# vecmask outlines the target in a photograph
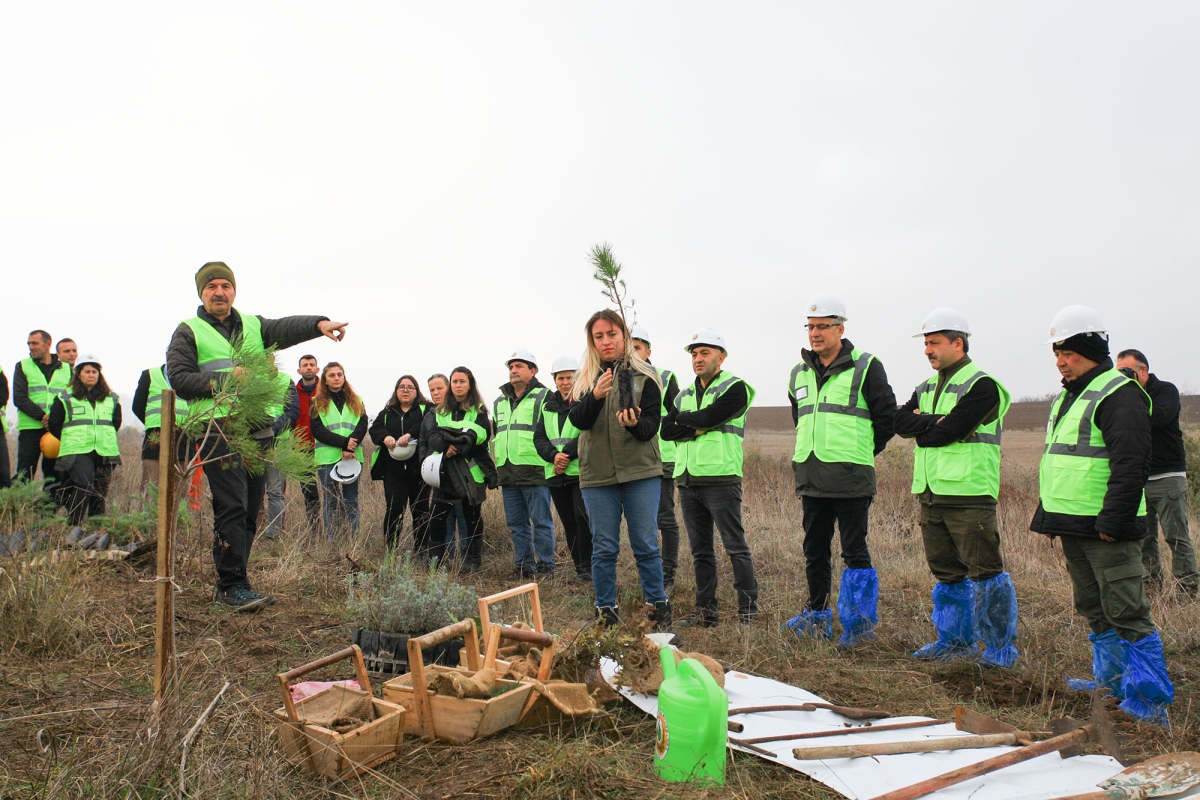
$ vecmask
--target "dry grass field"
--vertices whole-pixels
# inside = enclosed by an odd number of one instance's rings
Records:
[[[279,603],[257,615],[234,615],[212,602],[211,512],[207,504],[180,536],[177,573],[178,693],[153,735],[148,707],[152,673],[154,598],[152,575],[121,564],[65,564],[22,571],[6,559],[0,589],[0,798],[161,798],[181,796],[179,768],[182,738],[227,678],[233,684],[190,749],[185,794],[195,798],[452,798],[834,797],[826,789],[801,775],[755,757],[731,755],[726,787],[704,791],[658,782],[652,771],[653,720],[624,703],[611,707],[616,726],[508,733],[462,749],[406,739],[402,754],[374,775],[328,786],[285,765],[269,714],[280,705],[274,674],[348,645],[344,579],[357,565],[370,566],[382,557],[382,489],[368,480],[364,486],[361,535],[328,543],[306,530],[298,487],[289,487],[287,529],[281,541],[259,543],[250,565],[254,586],[278,594]],[[983,671],[974,665],[915,662],[908,654],[934,636],[929,620],[931,580],[923,560],[914,503],[908,492],[911,452],[906,442],[894,441],[878,461],[880,492],[872,510],[871,550],[881,579],[879,640],[846,654],[825,643],[800,642],[780,628],[806,598],[798,501],[793,495],[790,434],[759,430],[748,441],[744,516],[761,583],[761,620],[749,630],[727,621],[713,629],[686,632],[686,648],[708,653],[732,668],[776,678],[815,691],[835,703],[883,708],[895,714],[949,715],[961,703],[1029,729],[1042,729],[1050,717],[1087,714],[1087,698],[1064,692],[1062,675],[1085,675],[1091,670],[1086,626],[1074,613],[1059,547],[1026,529],[1036,503],[1037,433],[1006,433],[1000,527],[1021,607],[1019,667],[1009,672]],[[1199,748],[1200,606],[1162,593],[1153,598],[1177,692],[1172,729],[1135,725],[1131,745],[1142,755]],[[469,580],[482,595],[508,586],[512,555],[497,493],[486,506],[485,570]],[[557,632],[575,628],[589,620],[592,599],[564,576],[541,583],[546,624]],[[126,462],[117,475],[109,500],[125,510],[140,502],[136,441],[126,435]],[[679,616],[687,612],[693,583],[685,538],[674,602]],[[640,600],[628,551],[621,560],[621,604],[629,608]],[[728,563],[720,576],[723,609],[733,606]],[[560,562],[570,562],[560,541]]]

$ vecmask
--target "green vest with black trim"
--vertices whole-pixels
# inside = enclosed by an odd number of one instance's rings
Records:
[[[1044,450],[1039,469],[1040,502],[1046,512],[1089,517],[1098,516],[1102,509],[1111,472],[1109,454],[1102,432],[1095,424],[1096,411],[1102,401],[1127,383],[1132,383],[1144,392],[1139,383],[1112,368],[1097,375],[1055,424],[1067,392],[1061,393],[1052,406],[1048,423]],[[1136,516],[1146,515],[1146,501],[1143,493]]]
[[[476,436],[476,446],[485,444],[488,437],[487,429],[477,423],[478,413],[474,408],[465,412],[462,420],[453,421],[453,412],[446,412],[439,407],[435,414],[435,422],[438,427],[461,430],[471,430]],[[468,464],[472,478],[477,483],[481,484],[485,482],[485,475],[474,459],[468,458]]]
[[[666,420],[668,412],[666,405],[666,389],[670,380],[675,375],[670,370],[654,367],[659,377],[662,390],[660,394],[660,420]],[[666,464],[675,462],[677,449],[676,442],[663,440],[659,437],[658,442],[662,461]]]
[[[84,455],[94,451],[105,457],[115,457],[120,455],[117,432],[114,423],[116,396],[110,393],[107,397],[93,404],[90,400],[81,400],[71,396],[64,403],[66,413],[62,430],[59,458],[72,455]]]
[[[539,413],[547,437],[556,450],[561,453],[570,442],[578,440],[581,431],[569,420],[569,416],[563,415],[565,421],[560,430],[559,414],[555,412],[548,412],[543,408]],[[578,457],[570,460],[564,474],[568,476],[578,476],[580,473]],[[548,481],[555,477],[554,466],[552,462],[545,462],[545,476]]]
[[[803,463],[813,454],[824,463],[849,463],[874,466],[874,432],[868,407],[861,391],[868,367],[875,357],[856,348],[851,351],[852,367],[835,373],[818,389],[816,372],[803,360],[792,370],[788,392],[796,400],[798,417],[796,425],[797,435],[793,461]]]
[[[373,451],[370,463],[370,467],[374,467],[381,453],[387,449],[381,444]],[[416,405],[420,412],[420,416],[423,418],[427,410],[427,404],[417,402]],[[380,415],[386,415],[391,408],[386,406]],[[417,435],[414,433],[411,438],[416,439]]]
[[[714,376],[697,406],[695,385],[680,390],[674,404],[679,412],[690,412],[708,408],[733,385],[740,381],[745,385],[747,396],[747,406],[738,416],[715,428],[709,430],[694,439],[677,442],[675,466],[673,477],[677,478],[686,473],[694,477],[743,476],[743,448],[746,416],[755,396],[755,391],[748,383],[722,370]]]
[[[991,378],[999,388],[1000,404],[996,420],[980,426],[965,439],[942,447],[925,448],[918,445],[914,452],[912,494],[921,494],[927,489],[938,495],[978,497],[987,496],[997,500],[1000,486],[1001,440],[1003,420],[1011,404],[1010,393],[999,381],[984,372],[972,361],[954,372],[937,394],[938,374],[934,375],[916,388],[921,414],[948,415],[980,378]]]
[[[63,362],[52,374],[48,382],[38,364],[31,358],[24,358],[20,363],[27,385],[27,395],[30,402],[39,406],[48,415],[55,397],[61,397],[65,404],[69,398],[72,373],[70,366]],[[41,418],[35,419],[18,408],[18,431],[33,430],[42,430]]]
[[[149,391],[145,412],[145,426],[147,430],[157,429],[161,427],[162,392],[172,388],[161,365],[148,370],[150,380]],[[187,411],[187,402],[177,396],[175,402],[175,418],[177,423],[185,418]]]
[[[193,332],[196,343],[198,367],[200,372],[214,372],[227,373],[232,371],[234,366],[234,347],[232,342],[228,340],[211,324],[197,316],[184,322]],[[262,337],[261,322],[256,315],[244,314],[235,311],[241,320],[243,345],[246,352],[265,352]],[[211,396],[190,401],[190,408],[195,412],[209,413],[215,404]],[[214,418],[223,418],[229,414],[229,406],[222,406],[213,412]]]
[[[326,410],[318,415],[322,423],[331,434],[349,438],[359,424],[362,415],[353,411],[349,402],[344,403],[342,409],[338,409],[336,403],[330,401]],[[332,446],[317,441],[314,452],[315,462],[318,466],[336,464],[341,460],[343,451],[340,447]],[[360,463],[365,459],[361,442],[355,449],[355,457]]]
[[[527,390],[518,401],[515,409],[507,395],[502,395],[494,403],[494,420],[496,425],[495,446],[495,459],[497,468],[508,464],[543,467],[546,462],[538,455],[534,442],[534,426],[542,400],[548,389],[540,386]]]

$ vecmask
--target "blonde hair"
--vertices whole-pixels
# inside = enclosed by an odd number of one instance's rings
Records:
[[[572,391],[572,398],[578,400],[593,389],[601,374],[602,360],[592,341],[592,329],[595,323],[601,320],[607,321],[623,333],[625,351],[624,356],[633,370],[652,380],[661,388],[661,381],[655,369],[633,350],[631,334],[620,315],[610,309],[604,309],[593,314],[585,325],[587,347],[581,357],[581,366],[575,373],[575,381]]]

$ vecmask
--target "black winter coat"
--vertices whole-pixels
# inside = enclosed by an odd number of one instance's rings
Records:
[[[1160,475],[1166,473],[1186,471],[1186,453],[1180,424],[1181,404],[1179,391],[1174,384],[1158,379],[1154,374],[1150,374],[1145,389],[1152,399],[1151,425],[1152,431],[1152,455],[1149,470],[1149,475]]]
[[[431,406],[423,418],[419,440],[418,455],[422,463],[432,453],[445,453],[450,444],[455,444],[457,452],[451,460],[475,461],[484,473],[487,488],[496,488],[498,484],[496,467],[488,448],[488,442],[472,444],[469,439],[462,440],[463,447],[454,442],[447,442],[443,431],[447,430],[437,425],[436,408]],[[477,411],[476,423],[488,433],[488,440],[492,435],[492,424],[486,409],[481,406]],[[451,421],[461,421],[465,415],[463,411],[454,411],[451,415]]]
[[[551,391],[544,399],[539,416],[535,416],[534,444],[539,456],[551,465],[559,451],[551,442],[545,427],[545,419],[547,415],[554,415],[558,423],[558,430],[561,431],[567,422],[572,401],[568,398],[564,400],[559,392]],[[558,487],[577,484],[579,480],[579,475],[554,475],[545,482],[549,487]],[[565,445],[562,451],[573,461],[578,459],[578,437]]]
[[[380,451],[371,468],[370,474],[373,480],[382,480],[386,474],[403,473],[406,480],[420,480],[420,470],[421,460],[416,452],[408,460],[398,461],[392,458],[383,443],[388,436],[398,439],[407,434],[419,441],[421,428],[426,411],[429,407],[414,403],[407,412],[402,411],[398,405],[387,405],[376,417],[369,430],[369,436]]]

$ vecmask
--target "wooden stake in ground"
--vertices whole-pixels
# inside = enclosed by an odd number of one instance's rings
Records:
[[[158,539],[157,560],[155,641],[154,706],[160,708],[170,682],[174,651],[173,570],[173,536],[176,511],[175,494],[175,391],[168,389],[161,393],[161,425],[159,435],[160,462],[159,467],[157,530]]]

